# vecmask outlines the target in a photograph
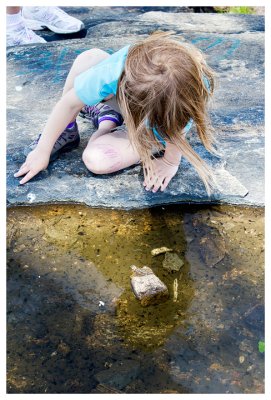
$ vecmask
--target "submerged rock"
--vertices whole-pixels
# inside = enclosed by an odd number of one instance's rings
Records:
[[[100,393],[107,394],[120,393],[124,393],[122,392],[121,391],[114,388],[110,386],[108,386],[104,384],[98,384],[96,387],[95,392]]]
[[[244,321],[248,327],[258,332],[264,333],[265,323],[265,316],[264,305],[260,304],[256,304],[251,308],[247,311],[245,312],[244,317],[243,316]]]
[[[219,231],[219,230],[207,224],[196,219],[192,221],[193,227],[193,241],[190,245],[191,249],[196,253],[198,253],[200,258],[204,263],[208,267],[213,267],[221,261],[223,260],[226,254],[226,244],[224,238]]]
[[[142,306],[145,306],[157,304],[168,299],[169,295],[168,290],[166,286],[153,272],[149,267],[145,266],[141,268],[137,268],[136,266],[131,266],[133,273],[131,276],[131,285],[136,298],[140,300]]]
[[[184,263],[182,259],[175,253],[166,253],[165,256],[165,258],[163,262],[163,268],[170,272],[177,272],[183,267]]]
[[[115,392],[114,389],[122,389],[135,379],[136,379],[140,371],[140,365],[138,361],[132,360],[122,360],[122,361],[114,363],[110,368],[102,371],[98,372],[95,376],[100,385],[106,386],[111,389],[111,393]]]
[[[151,249],[151,253],[154,257],[155,256],[169,252],[173,251],[173,250],[166,247],[159,247],[161,248],[156,248],[152,250]]]
[[[199,249],[200,251],[200,255],[205,264],[209,267],[213,267],[225,257],[226,251],[225,242],[222,236],[220,235],[215,236],[209,235],[204,235],[200,240],[200,245]]]

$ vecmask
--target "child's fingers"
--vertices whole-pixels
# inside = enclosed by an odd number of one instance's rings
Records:
[[[161,179],[159,176],[155,176],[151,178],[149,182],[147,182],[147,186],[144,188],[149,191],[149,190],[153,190],[151,191],[156,192],[159,188],[161,183]]]
[[[165,190],[169,183],[171,179],[171,177],[166,177],[164,180],[164,181],[161,186],[161,191],[163,192]]]
[[[145,188],[147,191],[150,190],[153,185],[152,179],[153,178],[149,177],[147,179],[146,177],[144,184]]]
[[[14,175],[14,177],[18,177],[23,175],[27,173],[29,170],[29,168],[25,165],[23,164],[20,168]]]
[[[151,177],[147,177],[147,179],[146,177],[143,183],[143,187],[144,186],[146,190],[149,190],[149,188],[151,184]]]
[[[25,177],[18,183],[23,184],[27,182],[34,177],[37,173],[38,172],[29,171],[25,176]]]
[[[147,185],[150,178],[149,179],[149,175],[147,169],[144,169],[144,179],[143,186],[146,186]]]
[[[159,188],[161,183],[160,178],[159,180],[155,180],[157,181],[152,185],[152,191],[153,193],[157,192],[157,191]]]
[[[150,179],[149,181],[145,181],[143,184],[143,185],[146,189],[150,189],[153,185],[153,181],[152,183]]]
[[[160,177],[153,186],[152,192],[155,193],[159,190],[160,187],[162,187],[162,184],[164,180],[165,179]]]

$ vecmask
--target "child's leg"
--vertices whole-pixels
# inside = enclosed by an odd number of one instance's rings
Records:
[[[132,146],[129,140],[128,135],[126,130],[121,130],[110,132],[111,121],[104,121],[100,123],[99,128],[93,135],[83,153],[83,160],[87,168],[92,172],[96,174],[105,174],[115,172],[140,162],[140,158],[136,150]]]

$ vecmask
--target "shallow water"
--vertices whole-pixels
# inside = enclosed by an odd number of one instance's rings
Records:
[[[264,393],[264,355],[258,350],[258,342],[264,340],[264,211],[260,208],[180,206],[133,211],[99,210],[77,205],[48,206],[12,208],[8,210],[7,229],[7,256],[8,260],[7,299],[7,393]],[[131,265],[150,267],[169,288],[170,298],[165,302],[156,306],[142,307],[132,292],[130,285]],[[179,272],[168,272],[163,267],[164,254],[153,257],[150,250],[164,246],[171,248],[185,263]]]

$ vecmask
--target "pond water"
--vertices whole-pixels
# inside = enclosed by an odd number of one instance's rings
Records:
[[[259,351],[259,342],[264,340],[264,210],[260,208],[249,208],[226,206],[172,206],[133,211],[124,211],[92,209],[81,205],[53,205],[46,206],[10,208],[7,212],[7,393],[264,393],[264,353]],[[168,287],[170,298],[161,304],[142,307],[132,292],[130,283],[131,265],[148,266]],[[170,248],[185,263],[178,272],[171,272],[163,268],[164,254],[153,256],[151,250],[164,246]]]

